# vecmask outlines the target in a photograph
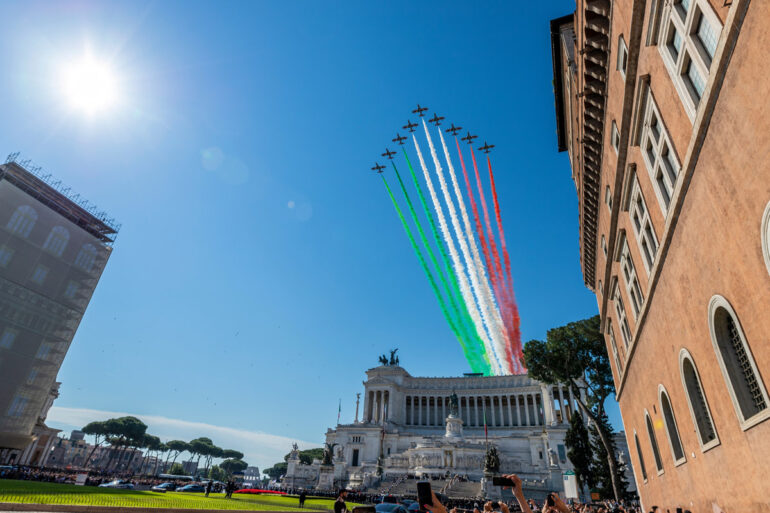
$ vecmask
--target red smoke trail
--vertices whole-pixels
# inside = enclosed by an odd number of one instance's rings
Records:
[[[512,372],[520,371],[521,367],[519,362],[520,356],[517,349],[520,344],[516,342],[515,333],[516,335],[514,310],[511,306],[511,298],[508,294],[508,288],[506,284],[499,253],[495,242],[486,202],[475,155],[472,146],[471,151],[477,185],[484,215],[486,229],[497,274],[499,275],[503,290],[500,296],[500,303],[501,310],[506,319],[506,326],[512,346],[509,350],[511,354],[511,360]]]
[[[517,360],[514,364],[518,370],[526,371],[521,362],[522,350],[520,327],[520,319],[514,293],[509,254],[507,250],[500,210],[491,163],[491,159],[488,154],[487,158],[491,187],[495,209],[496,219],[500,236],[501,248],[503,254],[507,281],[509,304],[513,318],[513,338],[514,350]]]
[[[481,244],[486,266],[488,270],[501,312],[503,318],[506,317],[506,300],[504,283],[501,291],[501,284],[502,272],[492,264],[490,253],[481,223],[475,198],[471,187],[463,157],[457,137],[455,136],[456,144],[465,182],[473,213],[477,232]],[[509,343],[506,347],[506,358],[509,364],[511,372],[515,373],[517,368],[515,361],[515,356]],[[483,191],[480,184],[478,172],[476,174],[480,195],[484,203]],[[490,243],[494,244],[493,239]],[[475,155],[474,157],[474,166],[475,164]],[[473,156],[472,147],[471,152]]]

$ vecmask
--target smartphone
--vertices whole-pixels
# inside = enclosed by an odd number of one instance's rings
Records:
[[[425,511],[423,505],[433,505],[432,498],[432,492],[430,482],[421,481],[417,483],[418,504],[419,504],[420,511]]]
[[[504,477],[500,476],[494,476],[492,482],[493,486],[505,486],[514,487],[515,483],[509,478]]]
[[[546,506],[549,507],[553,507],[555,504],[552,494],[549,493],[546,498]]]

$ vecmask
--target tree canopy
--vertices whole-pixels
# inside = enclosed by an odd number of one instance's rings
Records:
[[[599,316],[593,317],[548,330],[546,340],[530,340],[523,349],[525,366],[532,377],[548,384],[565,384],[571,388],[581,410],[598,428],[597,433],[605,449],[608,463],[614,496],[617,501],[622,498],[620,478],[611,439],[611,430],[607,431],[600,420],[604,414],[604,402],[614,391],[614,383]]]

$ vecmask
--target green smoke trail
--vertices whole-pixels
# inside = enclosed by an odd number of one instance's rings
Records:
[[[442,312],[455,335],[460,342],[466,357],[474,372],[484,372],[484,360],[479,360],[478,356],[470,352],[464,340],[461,336],[448,311],[444,300],[421,252],[397,202],[383,174],[381,177],[396,211],[408,236],[414,250],[434,292],[439,302]]]
[[[432,263],[436,270],[456,317],[453,318],[457,327],[465,332],[462,316],[457,306],[455,299],[444,274],[436,259],[435,255],[428,241],[420,221],[416,213],[411,199],[395,163],[391,159],[391,163],[409,208],[412,219],[417,228],[424,247]]]
[[[462,325],[469,340],[473,341],[475,346],[474,353],[480,353],[484,361],[484,370],[475,372],[483,372],[488,375],[491,368],[484,344],[479,337],[474,324],[468,311],[468,307],[463,300],[460,291],[460,286],[457,282],[457,277],[453,271],[443,242],[436,226],[436,221],[434,220],[427,203],[421,186],[405,148],[402,147],[410,173],[422,205],[422,209],[430,224],[431,230],[444,262],[444,270],[452,283],[452,293],[450,297],[453,305],[459,305],[459,309],[455,306],[461,319]],[[444,275],[439,268],[438,264],[434,260],[433,264],[438,268],[443,281]],[[427,241],[423,241],[427,246]]]

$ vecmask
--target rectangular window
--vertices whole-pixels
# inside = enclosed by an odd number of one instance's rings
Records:
[[[614,119],[612,123],[611,142],[613,147],[617,155],[618,151],[619,153],[620,136],[618,128]]]
[[[718,33],[713,26],[703,14],[699,12],[699,19],[697,25],[697,36],[710,61],[714,57],[718,41]]]
[[[14,254],[14,250],[10,248],[5,245],[0,245],[0,267],[6,268],[10,262]]]
[[[623,340],[626,348],[628,347],[631,341],[631,331],[627,319],[624,304],[622,300],[621,293],[616,281],[614,286],[613,299],[614,299],[616,312]]]
[[[64,297],[70,299],[74,298],[78,290],[78,285],[77,283],[73,281],[69,281],[66,288],[64,292]]]
[[[625,81],[628,61],[628,48],[624,39],[622,35],[620,35],[618,43],[618,55],[617,68],[621,73]]]
[[[7,416],[12,417],[18,417],[22,416],[26,408],[29,399],[21,395],[17,395],[13,400],[8,410]]]
[[[612,207],[612,196],[611,191],[609,186],[606,186],[605,191],[605,202],[607,205],[611,213]]]
[[[624,240],[621,255],[621,260],[620,264],[628,295],[631,300],[633,313],[636,319],[641,309],[644,300],[636,273],[635,268],[626,239]]]
[[[9,328],[5,328],[2,333],[0,337],[0,348],[10,349],[12,347],[16,337],[18,333],[16,330]]]
[[[39,372],[37,368],[33,368],[30,372],[26,381],[27,385],[33,385],[35,382],[37,378]]]
[[[666,43],[659,45],[663,60],[691,121],[695,119],[696,111],[705,90],[712,62],[715,55],[722,28],[720,21],[714,12],[708,0],[678,0],[672,5],[664,9],[661,15],[662,26],[667,27],[661,38]]]
[[[635,178],[632,190],[629,211],[634,231],[648,275],[651,270],[654,263],[658,245],[643,195],[637,178]]]
[[[685,72],[696,99],[699,101],[703,94],[705,87],[705,79],[698,69],[693,60],[690,58],[687,63]]]
[[[618,349],[612,325],[611,319],[607,318],[607,333],[609,337],[611,346],[613,353],[613,358],[615,362],[618,373],[619,378],[623,371],[623,367],[620,360],[619,355]]]
[[[605,257],[606,257],[608,252],[605,236],[603,235],[602,234],[601,241],[601,246]]]
[[[51,343],[45,342],[39,347],[36,358],[43,360],[48,359],[53,346]]]
[[[48,267],[38,264],[34,271],[32,275],[31,280],[39,285],[42,285],[46,278],[49,271]]]
[[[679,165],[673,152],[669,136],[663,125],[659,111],[650,92],[648,90],[643,125],[641,132],[641,143],[644,150],[643,159],[652,180],[661,209],[665,216],[671,203],[679,172]]]

